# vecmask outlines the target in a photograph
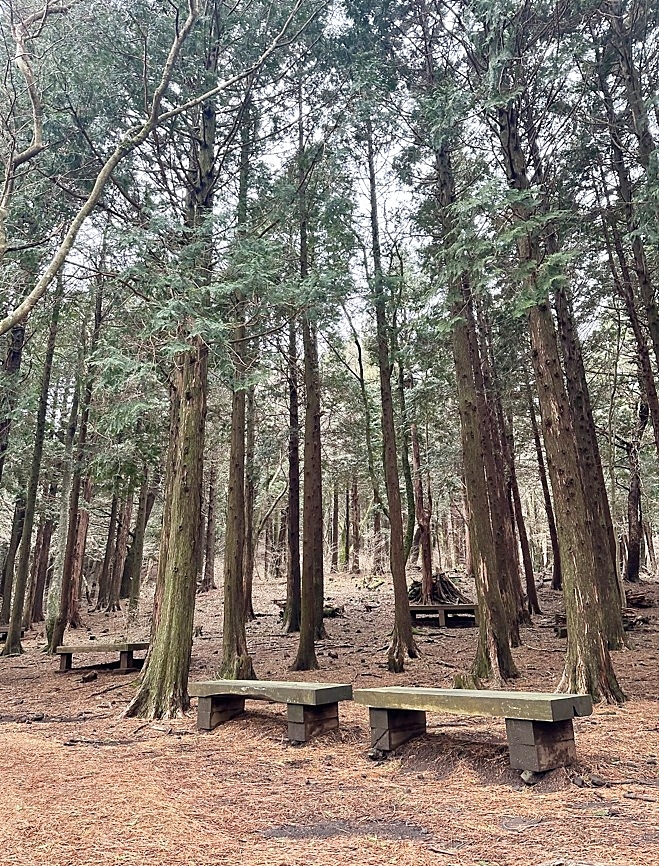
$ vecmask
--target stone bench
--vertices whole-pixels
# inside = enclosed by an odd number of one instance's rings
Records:
[[[73,654],[86,653],[119,653],[119,672],[124,673],[132,672],[138,669],[135,662],[140,660],[134,660],[133,653],[148,650],[149,642],[132,642],[109,644],[90,642],[85,644],[66,646],[58,646],[54,652],[60,656],[60,672],[72,670],[72,660]]]
[[[385,687],[380,688],[354,690],[353,697],[356,702],[369,707],[372,747],[384,752],[391,751],[410,739],[426,732],[426,712],[439,712],[470,715],[503,717],[505,719],[511,766],[516,769],[543,772],[572,762],[576,757],[572,717],[591,715],[592,701],[589,695],[401,687]]]
[[[188,684],[189,695],[198,697],[197,726],[199,730],[211,730],[220,724],[244,712],[246,698],[287,704],[288,736],[292,742],[305,742],[313,736],[339,727],[338,701],[352,699],[352,687],[348,684],[237,680],[215,680]]]
[[[436,604],[410,604],[410,615],[415,622],[418,616],[429,616],[438,617],[439,627],[443,627],[456,622],[462,617],[467,616],[474,619],[474,624],[478,624],[478,604],[462,603],[453,604],[441,603]]]

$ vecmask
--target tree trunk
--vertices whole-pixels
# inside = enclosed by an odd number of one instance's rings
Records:
[[[36,418],[34,441],[30,471],[26,494],[23,532],[20,545],[14,585],[14,593],[11,620],[3,652],[4,655],[14,655],[22,653],[21,634],[28,577],[32,532],[33,528],[46,427],[46,419],[53,360],[63,293],[63,281],[60,275],[57,283],[46,346]],[[2,473],[2,457],[0,457],[0,478]]]
[[[54,524],[51,518],[42,518],[37,534],[32,563],[32,574],[30,584],[31,590],[26,602],[26,606],[23,625],[26,629],[36,622],[44,622],[43,602],[46,585],[46,577],[50,561],[50,547]]]
[[[17,553],[23,533],[26,506],[24,496],[19,496],[15,502],[9,544],[3,567],[2,578],[2,606],[0,610],[0,624],[8,624],[12,608],[11,604],[13,587],[14,567]]]
[[[133,493],[131,490],[126,496],[119,511],[115,548],[112,560],[109,597],[106,612],[113,612],[121,610],[120,599],[121,584],[128,547],[128,540],[133,504]]]
[[[626,447],[629,464],[629,487],[627,505],[628,531],[628,552],[625,579],[630,582],[636,582],[640,581],[641,553],[643,538],[643,523],[641,497],[640,455],[642,437],[649,418],[649,410],[646,403],[641,402],[639,406],[637,423],[632,440]]]
[[[429,509],[425,507],[424,500],[419,440],[416,422],[411,424],[411,437],[413,465],[413,474],[416,520],[419,531],[419,540],[422,556],[422,579],[421,583],[423,604],[432,604],[433,588],[432,561],[430,530],[430,519],[431,515]]]
[[[299,402],[298,389],[297,346],[295,320],[292,316],[289,323],[288,368],[289,412],[288,456],[288,505],[286,526],[287,530],[288,557],[287,580],[287,595],[283,626],[286,633],[298,632],[300,628],[301,588],[300,557],[300,474],[299,451]]]
[[[205,545],[204,568],[200,590],[206,592],[216,588],[214,576],[215,568],[216,528],[215,508],[217,468],[215,462],[211,461],[208,472],[208,488],[207,511]]]
[[[353,472],[351,484],[351,506],[352,550],[352,560],[350,570],[352,574],[360,574],[360,527],[361,519],[358,486],[356,476]]]
[[[6,455],[9,444],[11,425],[18,394],[18,379],[22,357],[22,353],[25,342],[25,323],[20,323],[12,328],[8,335],[5,355],[1,369],[0,390],[0,482],[2,477]]]
[[[339,534],[339,497],[338,482],[335,481],[333,485],[332,504],[331,543],[331,560],[330,571],[335,574],[338,570]]]
[[[247,392],[246,444],[245,461],[245,547],[243,569],[244,567],[244,604],[246,621],[252,621],[256,618],[253,607],[252,590],[253,585],[255,542],[254,516],[256,492],[255,439],[256,416],[255,397],[255,390],[252,384]]]
[[[372,288],[372,296],[376,314],[377,355],[380,386],[384,469],[390,526],[390,567],[393,580],[395,615],[391,642],[388,651],[388,669],[393,672],[401,672],[404,668],[405,651],[411,657],[417,657],[418,651],[413,637],[405,572],[405,557],[397,456],[395,426],[391,382],[392,368],[389,345],[389,330],[386,318],[386,304],[384,280],[381,261],[374,151],[371,124],[367,120],[366,133],[367,143],[370,198],[370,215],[374,272]]]
[[[119,497],[115,491],[112,497],[108,526],[104,556],[98,583],[98,594],[96,606],[97,611],[106,609],[108,605],[110,597],[110,589],[112,566],[112,558],[114,553],[119,503]]]
[[[203,456],[207,385],[207,346],[200,337],[192,337],[189,349],[176,356],[170,376],[170,392],[173,410],[170,423],[170,443],[166,491],[169,501],[165,503],[159,562],[162,593],[148,657],[137,692],[124,715],[147,718],[163,718],[176,716],[190,707],[187,686],[190,664],[197,572],[203,465]]]
[[[143,478],[139,497],[133,537],[125,562],[124,571],[129,589],[129,617],[134,619],[138,608],[141,588],[141,574],[146,527],[156,498],[156,490],[155,481],[150,486],[148,469],[145,465]]]
[[[82,500],[84,504],[78,509],[75,541],[72,560],[72,575],[70,583],[70,593],[68,605],[69,613],[69,627],[74,628],[82,627],[82,621],[79,610],[79,597],[83,577],[84,561],[90,516],[88,506],[91,500],[92,492],[92,481],[88,476],[84,481],[82,487]]]

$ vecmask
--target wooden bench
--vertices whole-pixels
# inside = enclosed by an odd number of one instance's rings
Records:
[[[338,701],[352,699],[352,686],[347,684],[235,680],[216,680],[189,684],[189,695],[198,697],[197,726],[199,730],[211,730],[220,724],[244,712],[246,699],[264,700],[287,704],[288,736],[292,742],[305,742],[314,735],[339,728]]]
[[[9,626],[8,624],[0,625],[0,640],[6,640],[8,634]],[[20,633],[20,638],[24,637],[25,632],[25,628],[21,626]]]
[[[485,715],[505,718],[511,766],[516,769],[543,772],[572,762],[576,757],[572,717],[590,715],[592,711],[592,698],[588,695],[400,687],[379,688],[354,690],[353,696],[355,701],[369,707],[372,747],[385,752],[393,750],[411,738],[424,734],[426,730],[426,712],[441,712],[471,715]]]
[[[451,604],[440,603],[427,605],[419,604],[410,604],[410,614],[415,622],[419,616],[430,616],[437,617],[440,627],[445,627],[450,624],[455,624],[461,617],[465,616],[473,619],[475,625],[478,625],[478,605],[465,603]]]
[[[148,650],[149,642],[142,643],[138,642],[107,644],[92,642],[84,644],[57,647],[55,651],[60,657],[60,664],[59,671],[64,672],[72,669],[72,660],[73,654],[86,653],[119,653],[119,672],[124,673],[132,672],[138,669],[135,662],[140,660],[134,660],[133,653]]]

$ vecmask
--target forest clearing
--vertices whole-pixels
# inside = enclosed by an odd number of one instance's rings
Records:
[[[377,863],[550,866],[658,863],[659,337],[659,20],[656,1],[615,0],[0,0],[0,743],[3,771],[0,864]]]
[[[659,849],[659,683],[656,661],[659,644],[659,618],[653,607],[649,623],[632,634],[631,649],[615,654],[615,663],[630,699],[621,709],[599,705],[592,716],[575,721],[578,764],[550,772],[535,787],[526,787],[508,765],[503,720],[430,715],[427,737],[410,742],[381,764],[370,760],[367,709],[347,701],[341,704],[340,729],[293,748],[286,740],[285,711],[277,704],[250,703],[247,714],[206,733],[196,732],[193,710],[183,719],[147,723],[119,717],[135,689],[134,678],[99,669],[95,681],[80,683],[86,669],[58,675],[56,660],[38,651],[44,638],[26,640],[27,653],[0,668],[1,738],[4,781],[1,799],[0,846],[3,862],[28,866],[85,866],[152,863],[181,866],[241,863],[253,866],[361,863],[448,866],[534,866],[560,864],[651,866]],[[327,585],[331,602],[345,607],[345,615],[327,621],[328,637],[317,647],[321,670],[293,677],[353,683],[357,686],[397,683],[447,686],[474,652],[475,629],[422,627],[417,635],[422,653],[404,674],[389,674],[381,657],[390,630],[392,594],[384,587],[369,591],[358,577],[340,574]],[[248,642],[259,677],[289,680],[296,639],[281,632],[277,599],[284,585],[260,584],[254,604],[261,615],[248,627]],[[558,594],[546,588],[539,593],[548,614],[524,631],[525,645],[514,652],[522,676],[515,688],[551,691],[557,682],[565,642],[551,628]],[[215,591],[200,598],[194,622],[202,631],[193,646],[191,677],[196,680],[213,675],[221,647],[221,598]],[[86,614],[84,637],[126,637],[123,614]],[[149,633],[146,621],[129,634],[134,639]],[[658,584],[643,585],[656,602]]]

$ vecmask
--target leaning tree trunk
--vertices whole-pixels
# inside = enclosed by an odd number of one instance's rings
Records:
[[[137,692],[124,714],[146,718],[164,718],[176,716],[190,707],[187,686],[190,665],[197,571],[203,471],[203,456],[207,385],[207,346],[200,337],[192,337],[188,350],[176,356],[170,378],[170,394],[174,410],[171,417],[166,493],[170,500],[165,503],[159,563],[162,593],[148,657]]]

